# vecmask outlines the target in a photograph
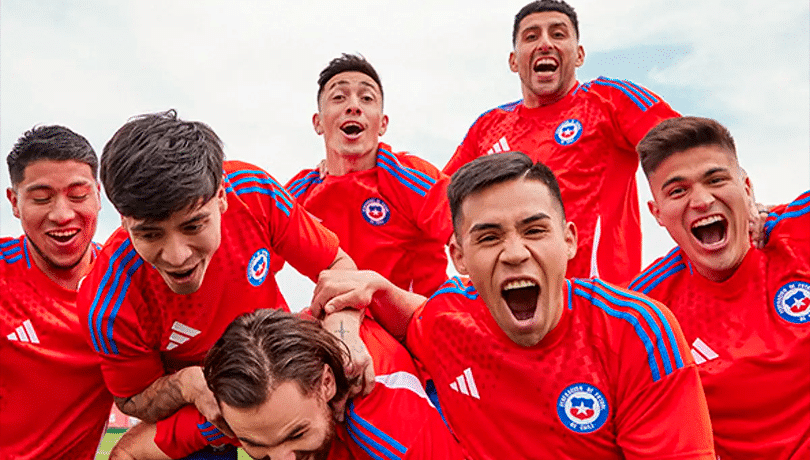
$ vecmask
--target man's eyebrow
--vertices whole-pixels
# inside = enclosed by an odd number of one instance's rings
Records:
[[[499,224],[491,223],[480,223],[474,225],[470,228],[469,233],[478,232],[488,230],[499,230],[503,227]]]
[[[725,167],[719,167],[719,166],[710,169],[700,176],[704,179],[713,175],[717,173],[726,172],[730,172],[730,169]],[[665,181],[661,186],[661,189],[664,189],[673,183],[681,182],[686,180],[686,177],[682,176],[675,176]]]
[[[153,230],[160,229],[159,223],[160,221],[151,220],[147,220],[131,227],[131,231],[149,231]],[[193,216],[180,224],[180,226],[184,226],[196,223],[209,217],[211,213],[205,212],[201,212],[198,214]]]
[[[536,222],[542,220],[550,220],[551,218],[549,215],[543,212],[538,212],[538,213],[523,219],[519,222],[523,225],[525,225]]]
[[[237,438],[241,441],[245,441],[252,445],[259,447],[274,447],[282,444],[290,440],[292,437],[305,430],[309,426],[304,422],[302,422],[292,427],[292,429],[285,435],[279,441],[267,444],[251,440],[249,437],[244,437],[240,436]]]
[[[28,192],[42,190],[54,190],[54,187],[46,184],[38,184],[34,183],[24,189]],[[69,184],[66,188],[70,189],[78,187],[85,187],[89,188],[93,185],[91,182],[82,180],[83,181],[76,181]]]

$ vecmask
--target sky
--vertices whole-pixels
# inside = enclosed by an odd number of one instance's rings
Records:
[[[0,149],[5,157],[21,134],[37,124],[62,124],[86,136],[99,154],[110,136],[133,115],[175,108],[181,118],[206,122],[223,138],[227,157],[260,165],[283,183],[301,169],[312,167],[324,156],[323,140],[312,129],[318,72],[342,52],[362,53],[379,71],[385,92],[385,111],[391,120],[383,140],[398,151],[409,151],[443,167],[475,118],[490,108],[521,98],[519,79],[508,67],[513,16],[527,1],[324,1],[270,2],[227,0],[121,1],[85,0],[40,2],[4,0],[0,4]],[[585,64],[577,71],[581,83],[603,76],[630,80],[654,91],[681,113],[715,118],[727,126],[735,137],[740,161],[751,177],[760,203],[787,203],[810,186],[810,6],[807,1],[629,0],[617,2],[570,0],[579,14],[581,42],[586,52]],[[645,204],[650,196],[645,180],[639,175],[645,265],[675,245],[650,216]],[[287,268],[280,275],[281,288],[293,309],[307,304],[312,284]],[[103,242],[120,222],[113,208],[105,200],[95,240]],[[6,200],[0,200],[0,235],[21,235],[21,229]],[[8,170],[3,166],[0,187],[8,188]]]

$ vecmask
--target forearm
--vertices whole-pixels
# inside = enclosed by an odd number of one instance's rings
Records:
[[[139,419],[148,423],[154,423],[174,413],[183,406],[192,402],[187,397],[187,392],[183,390],[187,375],[193,368],[185,368],[173,374],[160,377],[140,393],[129,397],[116,397],[115,402],[119,409],[125,414]]]
[[[402,289],[385,280],[385,285],[376,291],[369,306],[375,320],[394,337],[401,341],[405,338],[408,325],[414,313],[426,300],[424,296],[411,292]]]
[[[332,262],[326,269],[337,269],[356,270],[357,266],[351,257],[340,248],[339,247],[334,260]]]

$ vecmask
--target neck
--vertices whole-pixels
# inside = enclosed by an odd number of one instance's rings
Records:
[[[555,93],[543,95],[539,95],[526,88],[523,88],[523,104],[528,108],[535,108],[554,104],[562,99],[576,86],[577,82],[573,81],[565,90],[559,93]]]
[[[327,174],[335,176],[340,176],[355,172],[369,170],[376,166],[377,158],[377,147],[375,146],[374,150],[358,155],[349,154],[349,155],[332,152],[327,151],[326,164]]]
[[[86,275],[89,270],[92,256],[92,251],[88,248],[77,265],[69,268],[56,267],[51,263],[47,261],[35,250],[31,252],[33,261],[41,271],[50,279],[62,288],[70,290],[77,290],[81,279]]]

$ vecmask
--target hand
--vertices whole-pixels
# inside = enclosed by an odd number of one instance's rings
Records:
[[[319,177],[320,179],[324,179],[328,174],[327,168],[326,165],[326,159],[322,159],[318,164],[316,168],[317,172],[319,173]]]
[[[367,270],[344,270],[335,269],[331,270],[325,270],[320,273],[313,295],[310,310],[314,317],[321,317],[348,308],[362,311],[372,302],[374,295],[387,281],[380,275],[373,271]]]
[[[764,230],[764,226],[767,220],[769,211],[774,206],[766,206],[756,202],[753,193],[753,185],[749,184],[751,188],[751,195],[748,208],[749,220],[749,235],[751,243],[757,248],[762,249],[766,243],[766,235]]]
[[[198,366],[191,366],[178,371],[183,373],[182,380],[182,391],[184,396],[188,402],[194,404],[199,412],[227,437],[235,438],[234,434],[223,417],[214,395],[208,387],[204,377],[202,367]]]

